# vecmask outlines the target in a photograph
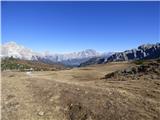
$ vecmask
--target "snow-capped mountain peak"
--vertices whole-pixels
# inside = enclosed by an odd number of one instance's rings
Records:
[[[17,58],[31,60],[33,55],[35,55],[35,53],[30,49],[23,47],[25,46],[19,45],[15,42],[11,41],[12,42],[9,42],[5,44],[4,43],[1,47],[1,55],[4,57],[9,57],[14,56],[12,57]]]
[[[36,60],[45,62],[50,63],[62,63],[66,65],[76,65],[76,66],[81,64],[81,63],[86,61],[90,59],[90,58],[106,56],[108,57],[107,52],[104,56],[104,53],[100,53],[92,49],[87,49],[79,52],[75,52],[63,54],[54,53],[45,52],[39,53],[32,50],[21,45],[17,44],[18,43],[11,41],[13,42],[4,43],[6,44],[1,45],[1,56],[4,57],[9,57],[14,56],[12,57],[21,59],[30,60]]]
[[[50,54],[43,52],[45,53],[39,53],[32,51],[32,50],[21,45],[19,45],[15,42],[11,41],[11,42],[6,43],[1,46],[1,55],[4,57],[10,57],[12,56],[16,58],[25,59],[29,60],[36,59],[36,57],[41,58],[43,58],[51,60],[55,62],[59,61],[59,62],[61,61],[73,59],[80,59],[93,57],[98,56],[101,54],[97,52],[96,51],[91,49],[87,49],[83,51],[79,52],[76,52],[64,54]]]

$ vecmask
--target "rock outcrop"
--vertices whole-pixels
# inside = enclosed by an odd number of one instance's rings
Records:
[[[160,59],[156,60],[147,61],[149,60],[142,61],[144,62],[142,64],[130,67],[127,68],[123,70],[119,70],[105,75],[106,76],[102,79],[113,80],[117,80],[122,81],[129,80],[133,80],[148,79],[153,79],[160,80]]]

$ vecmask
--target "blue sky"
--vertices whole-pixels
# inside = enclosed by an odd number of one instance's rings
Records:
[[[100,52],[118,51],[122,51],[127,49],[136,48],[138,45],[146,43],[155,43],[160,41],[159,21],[160,13],[160,2],[2,2],[2,43],[5,43],[9,41],[14,41],[36,51],[45,51],[47,50],[53,52],[63,53],[76,51],[80,51],[86,49],[94,49]]]

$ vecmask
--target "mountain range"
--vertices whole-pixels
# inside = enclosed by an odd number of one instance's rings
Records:
[[[70,53],[62,54],[54,53],[46,53],[48,52],[39,53],[32,50],[16,43],[14,42],[9,42],[2,45],[1,46],[1,56],[2,58],[6,57],[10,57],[17,58],[25,60],[31,60],[38,61],[51,64],[54,63],[59,63],[68,66],[85,66],[95,64],[101,64],[109,62],[124,61],[137,60],[148,59],[152,59],[159,58],[160,56],[160,43],[152,44],[144,44],[137,47],[139,48],[136,49],[126,50],[122,52],[116,52],[100,53],[92,49],[87,49],[83,51]]]
[[[141,45],[136,49],[127,50],[122,52],[117,52],[111,55],[106,58],[102,57],[97,57],[90,59],[89,60],[85,62],[80,64],[80,66],[85,66],[95,64],[101,64],[109,62],[125,61],[137,60],[152,59],[160,58],[160,43],[155,43],[157,44],[145,44]]]
[[[155,59],[160,57],[160,43],[155,43],[157,44],[144,44],[137,47],[139,48],[135,49],[127,50],[123,52],[119,52],[114,54],[107,59],[107,62],[117,61],[121,61],[136,60],[151,59]]]
[[[104,56],[108,57],[111,53],[100,53],[92,49],[87,49],[83,51],[70,53],[63,54],[59,54],[55,53],[54,54],[45,52],[41,53],[36,52],[32,50],[21,45],[19,45],[15,42],[9,42],[2,45],[1,46],[1,56],[4,57],[10,57],[22,59],[27,60],[34,60],[41,61],[47,63],[61,63],[65,65],[73,66],[77,66],[84,62],[85,62],[90,59],[94,57],[100,57]]]

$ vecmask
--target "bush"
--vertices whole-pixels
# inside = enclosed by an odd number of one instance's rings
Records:
[[[136,65],[140,65],[144,64],[144,60],[136,60],[138,61],[134,61],[134,62]]]

